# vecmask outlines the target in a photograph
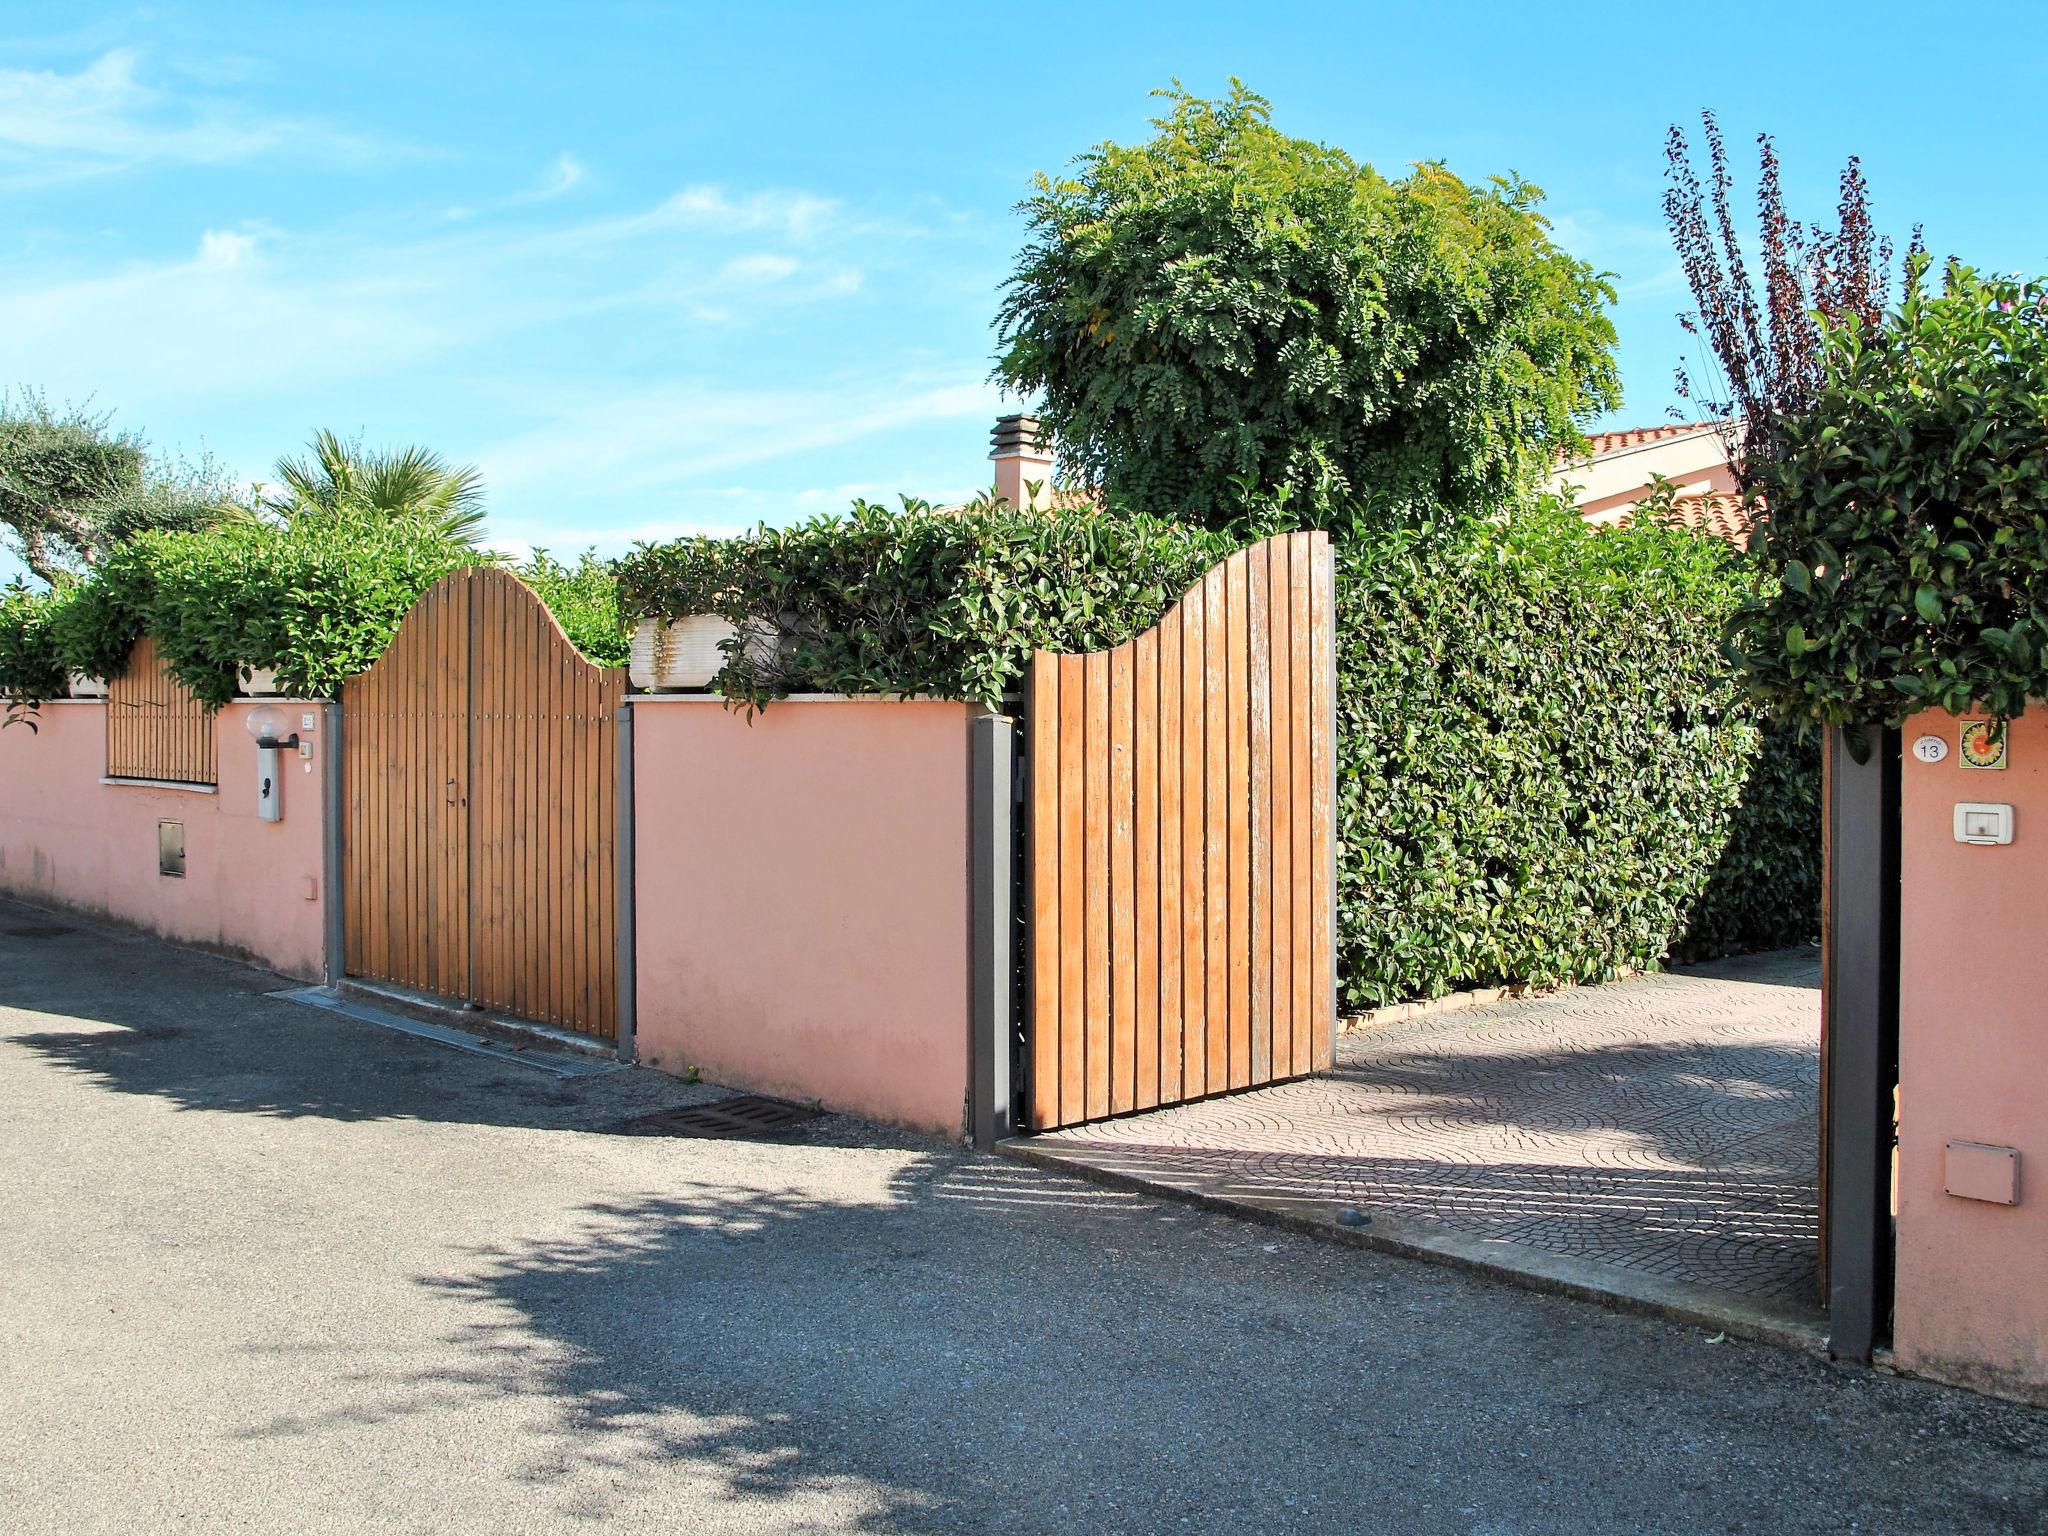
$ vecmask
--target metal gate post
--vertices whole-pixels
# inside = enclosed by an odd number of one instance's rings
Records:
[[[322,876],[324,903],[323,980],[328,987],[339,986],[346,976],[346,922],[344,876],[344,834],[345,776],[343,705],[337,701],[322,705],[325,734],[322,765],[323,869]]]
[[[1900,733],[1873,729],[1868,761],[1855,762],[1839,729],[1828,732],[1831,838],[1827,1018],[1827,1202],[1829,1353],[1836,1359],[1865,1364],[1889,1331],[1894,1253],[1890,1199],[1899,1018],[1900,854]]]
[[[1012,991],[1014,978],[1013,877],[1013,721],[997,715],[981,715],[970,722],[970,852],[971,960],[970,1119],[974,1146],[986,1150],[1015,1133],[1012,1085]]]
[[[622,697],[617,707],[615,872],[616,882],[616,1046],[620,1061],[634,1062],[637,1018],[636,966],[637,962],[634,786],[635,782],[633,707],[630,698]]]

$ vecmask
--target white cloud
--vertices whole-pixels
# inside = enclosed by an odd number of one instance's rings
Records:
[[[821,386],[800,390],[734,390],[708,382],[664,383],[575,402],[545,424],[492,445],[477,456],[492,488],[529,500],[584,491],[595,482],[612,494],[640,495],[799,453],[844,446],[893,430],[941,421],[970,421],[994,415],[1001,397],[992,385],[962,380],[940,382],[852,374]]]
[[[0,176],[13,185],[49,183],[155,164],[227,164],[281,153],[336,163],[384,159],[399,151],[391,144],[303,118],[255,112],[235,102],[208,96],[182,98],[146,81],[142,69],[143,56],[135,49],[116,47],[73,73],[0,67]]]
[[[202,231],[190,256],[91,272],[70,258],[38,270],[11,269],[0,256],[0,329],[14,358],[38,362],[37,375],[58,392],[107,393],[132,403],[290,389],[315,368],[328,382],[384,375],[461,355],[523,333],[610,316],[628,317],[643,341],[696,328],[767,324],[784,315],[845,300],[862,289],[862,273],[841,263],[760,247],[774,234],[765,215],[750,228],[684,232],[666,214],[674,198],[643,211],[532,228],[511,216],[483,216],[429,235],[370,236],[348,230],[288,231],[255,221]],[[689,194],[698,207],[747,210],[760,201],[699,187]],[[814,229],[826,201],[778,197],[773,206],[805,208],[783,227]]]
[[[243,265],[254,253],[256,242],[255,234],[245,231],[228,231],[206,230],[201,237],[196,262],[201,268],[231,268]]]
[[[720,270],[722,275],[729,279],[751,282],[774,282],[790,276],[799,270],[800,263],[792,258],[780,255],[756,254],[727,261]]]

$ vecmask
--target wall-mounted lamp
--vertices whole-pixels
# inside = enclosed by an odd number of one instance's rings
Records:
[[[275,822],[282,820],[281,782],[279,754],[282,749],[300,749],[299,734],[289,729],[289,719],[282,710],[267,705],[251,711],[244,724],[258,748],[259,819]]]

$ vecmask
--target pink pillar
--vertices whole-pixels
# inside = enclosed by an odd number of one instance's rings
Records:
[[[2048,933],[2048,712],[2038,703],[2010,726],[2004,769],[1964,766],[1954,717],[1930,711],[1906,721],[1902,783],[1899,1151],[1895,1354],[1905,1369],[2003,1395],[2048,1404]],[[2009,845],[1973,845],[1956,840],[1956,806],[1970,802],[2012,806],[2013,838]],[[1945,745],[1940,763],[1923,761],[1913,747],[1928,736]]]

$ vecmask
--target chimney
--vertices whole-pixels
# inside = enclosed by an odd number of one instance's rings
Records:
[[[991,433],[996,495],[1018,508],[1045,509],[1052,503],[1052,455],[1050,443],[1042,437],[1038,418],[1018,413],[999,417]],[[1036,483],[1035,496],[1025,482]]]

